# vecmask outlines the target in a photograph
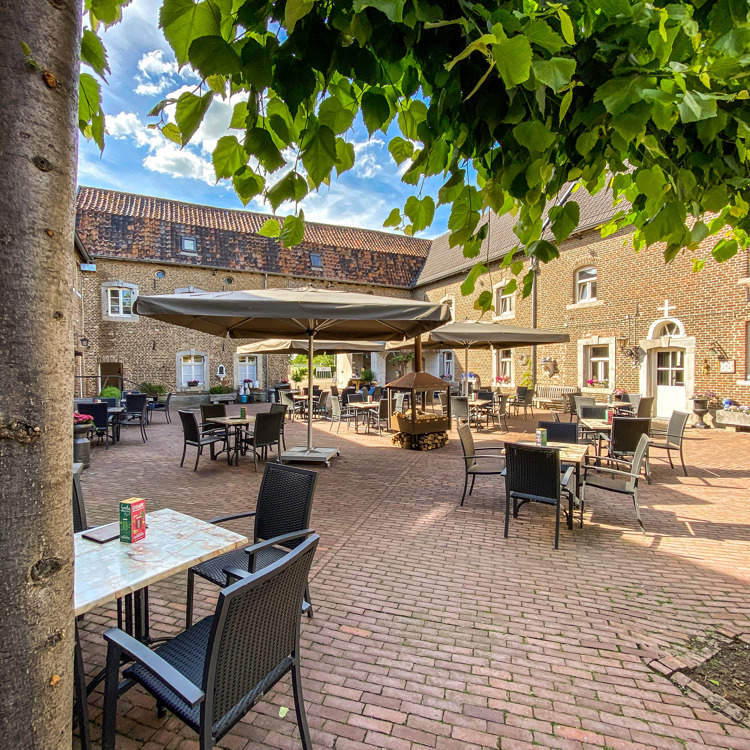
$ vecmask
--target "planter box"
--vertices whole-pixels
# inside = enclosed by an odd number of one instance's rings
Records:
[[[715,414],[715,424],[723,426],[727,429],[734,431],[738,429],[750,429],[750,414],[740,412],[736,412],[721,410],[717,410]]]
[[[224,402],[229,403],[234,403],[237,397],[237,393],[233,392],[232,393],[220,394],[209,394],[209,398],[210,402],[215,404]]]

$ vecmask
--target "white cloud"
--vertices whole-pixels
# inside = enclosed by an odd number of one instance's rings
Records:
[[[170,78],[163,78],[156,82],[141,83],[134,89],[134,93],[138,95],[153,96],[161,93],[166,89],[174,85],[174,81]]]
[[[355,158],[354,174],[360,177],[368,179],[383,171],[383,166],[380,162],[378,152],[383,150],[385,143],[381,138],[375,138],[367,141],[353,143]]]
[[[106,127],[108,134],[118,140],[131,139],[137,147],[142,147],[146,146],[150,149],[154,149],[166,142],[163,137],[156,129],[150,129],[142,122],[137,114],[123,111],[116,115],[110,115],[106,117]]]
[[[142,56],[138,62],[137,67],[147,78],[156,77],[166,74],[175,74],[179,71],[176,61],[164,60],[165,50],[157,49],[146,53]]]
[[[177,63],[174,59],[164,59],[170,57],[172,52],[166,52],[162,49],[154,49],[143,54],[136,65],[140,73],[135,76],[139,84],[134,90],[135,95],[154,96],[178,85],[179,81],[192,82],[198,82],[201,78],[188,66],[179,71]]]
[[[144,159],[143,164],[148,170],[177,177],[197,179],[213,186],[216,182],[214,168],[210,161],[187,149],[180,150],[176,144],[170,143],[165,143]]]

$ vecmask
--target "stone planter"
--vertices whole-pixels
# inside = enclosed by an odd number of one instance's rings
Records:
[[[733,411],[717,410],[715,416],[715,424],[723,426],[730,430],[735,431],[738,429],[750,429],[750,414],[746,413]]]
[[[74,436],[73,447],[74,452],[72,460],[76,463],[80,463],[87,469],[90,465],[90,453],[91,447],[87,434],[94,424],[73,425]]]
[[[704,421],[704,417],[708,412],[708,403],[709,399],[697,398],[693,399],[693,412],[697,417],[697,421],[692,426],[693,428],[704,429],[708,429],[711,427]]]

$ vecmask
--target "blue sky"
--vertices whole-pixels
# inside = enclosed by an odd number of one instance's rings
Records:
[[[103,156],[95,145],[80,138],[78,184],[230,208],[243,208],[227,180],[216,183],[210,156],[218,138],[225,133],[235,101],[213,104],[206,119],[190,144],[182,149],[165,139],[158,130],[147,130],[148,123],[157,121],[146,114],[155,103],[186,86],[194,86],[197,79],[188,68],[178,71],[174,57],[158,26],[159,0],[134,0],[123,12],[123,21],[103,34],[112,72],[103,88],[103,99],[108,132]],[[399,169],[387,150],[388,138],[398,133],[394,125],[386,138],[380,131],[369,139],[360,117],[348,137],[355,144],[356,160],[354,168],[306,199],[302,205],[307,220],[382,230],[382,224],[393,207],[401,207],[414,189],[400,181]],[[419,236],[432,238],[446,231],[448,211],[444,207],[437,209],[433,226]],[[272,213],[270,206],[256,200],[247,205],[248,210]],[[435,199],[441,181],[433,177],[426,187]],[[279,213],[289,213],[293,208],[281,206]]]

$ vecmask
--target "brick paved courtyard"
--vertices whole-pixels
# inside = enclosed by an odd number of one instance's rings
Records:
[[[639,531],[630,499],[592,490],[588,492],[584,528],[561,528],[560,550],[553,551],[554,514],[551,508],[524,506],[504,540],[504,487],[498,477],[479,479],[473,495],[459,508],[463,481],[461,451],[455,430],[446,449],[426,453],[398,450],[385,436],[328,433],[328,423],[316,423],[316,443],[340,446],[342,456],[320,472],[311,523],[321,537],[310,583],[316,617],[302,622],[304,691],[314,747],[341,750],[458,750],[534,748],[750,748],[750,732],[648,668],[651,659],[680,655],[694,639],[722,627],[739,632],[750,630],[750,433],[690,430],[685,450],[689,478],[676,473],[660,457],[652,461],[654,485],[642,487],[641,504],[646,536]],[[90,525],[115,520],[118,500],[135,495],[147,498],[147,510],[169,507],[203,519],[253,508],[262,473],[255,473],[249,456],[237,467],[204,459],[194,474],[189,452],[184,469],[179,467],[182,439],[176,413],[170,426],[157,416],[144,446],[136,430],[123,430],[123,441],[107,452],[97,447],[82,481]],[[198,749],[197,736],[174,717],[158,718],[151,697],[136,686],[119,701],[118,750]],[[223,748],[299,748],[290,683],[287,677],[218,744]],[[176,634],[184,625],[186,575],[182,574],[150,588],[152,635]],[[86,615],[83,634],[86,668],[92,675],[104,665],[103,631],[115,623],[113,606]],[[218,589],[197,583],[197,616],[212,613]],[[90,699],[94,738],[100,738],[102,687]],[[534,431],[535,419],[511,421],[511,438]],[[288,445],[304,443],[304,426],[295,422],[286,429]],[[476,435],[478,444],[498,442],[508,437],[496,429]],[[239,522],[228,526],[249,535],[252,528]],[[279,708],[292,709],[282,719]]]

